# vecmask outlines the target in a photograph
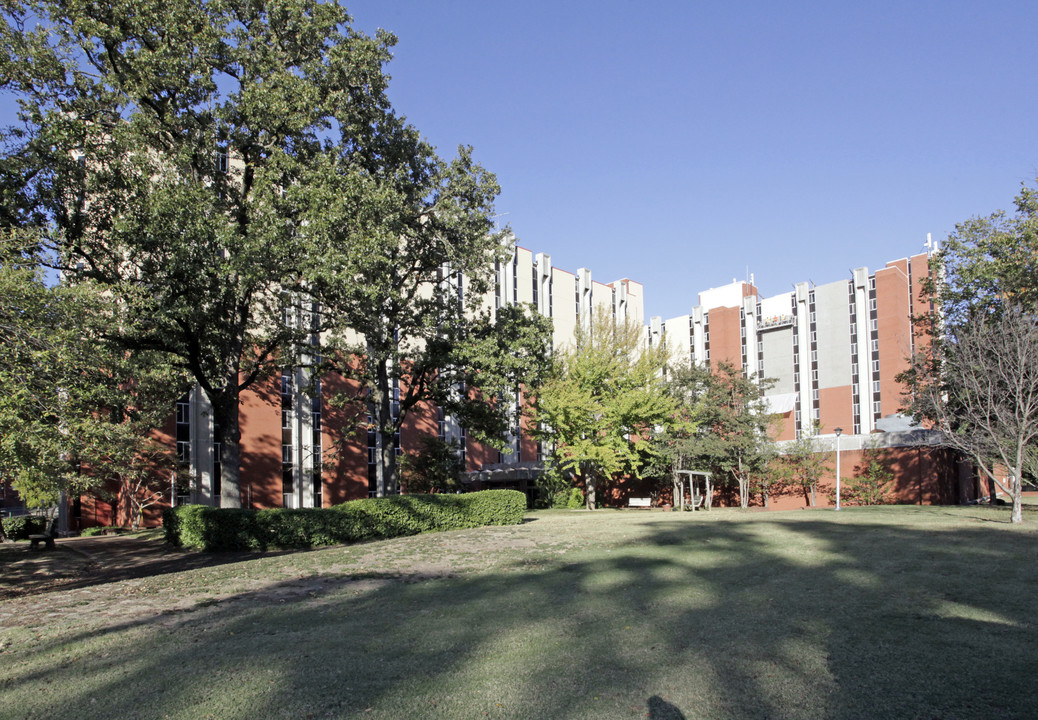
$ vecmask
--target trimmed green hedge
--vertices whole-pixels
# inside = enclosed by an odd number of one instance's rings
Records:
[[[28,540],[30,534],[40,534],[46,531],[49,518],[31,515],[23,515],[19,516],[9,517],[2,520],[4,532],[9,540]]]
[[[230,551],[304,548],[418,534],[424,532],[498,525],[519,524],[526,511],[526,495],[514,490],[488,490],[465,494],[407,495],[356,500],[326,509],[276,509],[258,510],[221,509],[200,505],[186,505],[166,510],[163,515],[166,541],[176,546],[214,551]]]

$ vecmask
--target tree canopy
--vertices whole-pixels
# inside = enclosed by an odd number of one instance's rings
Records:
[[[938,252],[931,259],[933,271],[926,287],[938,308],[936,320],[942,326],[957,327],[976,317],[982,317],[1012,307],[1032,309],[1038,306],[1038,189],[1023,185],[1015,200],[1016,212],[998,211],[986,217],[975,217],[958,224]]]
[[[752,481],[766,472],[768,461],[775,452],[770,435],[772,418],[763,399],[770,382],[756,378],[747,378],[730,363],[720,362],[709,368],[703,367],[693,368],[688,375],[675,375],[680,383],[676,391],[696,397],[697,431],[681,440],[679,446],[688,464],[684,469],[713,471],[716,477],[733,482],[739,494],[741,507],[747,507]]]
[[[125,355],[107,341],[104,335],[112,299],[96,293],[92,285],[48,285],[36,260],[23,254],[10,242],[5,242],[0,257],[0,382],[6,391],[0,396],[0,475],[8,477],[28,507],[52,507],[63,491],[75,494],[97,488],[110,478],[123,479],[146,459],[151,463],[172,459],[168,448],[159,448],[147,433],[166,417],[182,379],[154,354]]]
[[[662,373],[668,358],[663,346],[646,347],[643,341],[643,328],[630,321],[619,322],[607,315],[594,315],[588,325],[579,325],[574,343],[558,353],[554,373],[536,393],[534,418],[541,425],[540,436],[553,445],[556,470],[579,478],[585,483],[587,508],[596,509],[598,485],[620,475],[641,476],[650,463],[653,450],[652,435],[675,422],[676,401],[663,390]]]
[[[214,422],[221,430],[222,506],[241,504],[239,393],[285,366],[307,366],[346,348],[342,342],[320,345],[346,324],[362,334],[371,397],[383,408],[389,378],[414,370],[413,387],[428,387],[448,339],[466,343],[517,319],[507,313],[499,322],[463,323],[466,314],[429,289],[464,276],[475,294],[502,246],[490,220],[498,183],[463,149],[448,163],[389,106],[384,70],[396,38],[380,30],[373,38],[354,30],[343,6],[316,0],[173,0],[143,5],[135,0],[89,3],[73,0],[15,0],[4,5],[0,27],[0,89],[18,97],[20,125],[5,130],[0,183],[9,220],[34,229],[33,239],[72,284],[90,283],[115,301],[106,335],[130,353],[157,353],[198,383],[212,404]],[[383,431],[391,431],[389,419],[379,418]]]

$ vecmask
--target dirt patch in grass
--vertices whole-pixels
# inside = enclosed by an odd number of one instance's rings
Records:
[[[245,605],[274,604],[319,596],[333,588],[347,587],[350,593],[363,595],[378,591],[391,582],[410,584],[456,577],[459,573],[485,570],[513,553],[555,551],[557,544],[515,535],[517,528],[486,528],[287,553],[209,553],[182,551],[164,545],[159,534],[61,539],[55,551],[30,550],[28,543],[0,543],[0,627],[63,626],[82,621],[87,609],[92,624],[123,623],[151,615],[175,615],[235,600]]]

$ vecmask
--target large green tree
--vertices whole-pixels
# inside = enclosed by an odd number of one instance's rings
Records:
[[[654,450],[653,435],[669,427],[675,420],[676,400],[665,391],[662,374],[668,359],[663,346],[646,347],[642,327],[630,321],[619,322],[608,315],[594,315],[588,326],[579,326],[573,344],[558,352],[555,373],[538,391],[535,402],[535,419],[540,425],[540,437],[552,443],[556,469],[584,481],[588,509],[596,509],[599,485],[621,475],[640,477],[650,467]]]
[[[382,157],[383,171],[370,173],[368,198],[371,202],[351,228],[324,226],[320,232],[324,242],[308,278],[330,326],[327,360],[341,374],[359,380],[359,392],[348,399],[367,403],[377,435],[376,492],[379,496],[399,490],[399,475],[393,438],[413,410],[432,402],[465,428],[471,437],[499,447],[513,419],[510,413],[523,385],[532,389],[546,370],[552,323],[527,305],[507,305],[492,312],[485,306],[496,261],[503,261],[512,250],[507,230],[494,230],[492,205],[499,191],[495,177],[473,162],[469,148],[459,148],[458,157],[447,163],[412,128],[401,125],[384,135],[392,150]],[[348,187],[329,189],[328,199],[348,197]],[[328,176],[334,182],[349,181],[347,174]]]
[[[707,404],[713,379],[708,368],[700,365],[682,366],[666,368],[664,390],[673,400],[675,407],[672,421],[653,437],[655,451],[649,471],[651,475],[660,479],[661,483],[670,482],[676,503],[681,471],[702,471],[714,469],[694,466],[698,462],[703,420],[710,414]]]
[[[1023,185],[1015,200],[1015,212],[998,211],[988,216],[975,217],[958,224],[940,249],[931,259],[932,273],[926,280],[926,288],[934,306],[933,314],[927,317],[938,331],[937,340],[942,329],[967,324],[976,318],[998,313],[1007,308],[1022,308],[1028,311],[1038,306],[1038,187]]]
[[[943,432],[944,443],[972,460],[992,485],[999,487],[1013,499],[1012,522],[1022,522],[1021,494],[1024,470],[1035,463],[1035,440],[1038,436],[1038,373],[1034,359],[1038,349],[1038,329],[1035,322],[1038,300],[1038,189],[1024,186],[1015,201],[1016,213],[998,212],[959,224],[932,261],[935,269],[928,287],[933,304],[927,319],[932,332],[908,371],[898,377],[905,384],[908,408],[916,418]]]
[[[302,365],[322,356],[310,343],[326,326],[346,318],[365,338],[377,404],[382,408],[397,337],[408,332],[396,306],[428,287],[430,263],[450,260],[449,273],[461,273],[494,256],[473,240],[490,229],[487,213],[497,184],[464,153],[453,163],[443,163],[412,128],[394,114],[386,98],[384,67],[395,39],[384,32],[370,38],[352,29],[341,5],[310,0],[115,0],[101,4],[76,0],[27,0],[5,4],[0,35],[0,84],[20,102],[21,127],[10,133],[4,166],[26,182],[16,197],[39,226],[41,242],[53,250],[73,282],[92,281],[119,300],[123,311],[110,333],[132,352],[158,351],[191,374],[212,402],[214,420],[221,429],[222,506],[239,506],[239,394],[265,375],[287,365]],[[330,312],[315,312],[314,302],[326,303]]]
[[[146,433],[168,415],[170,406],[186,380],[154,354],[128,355],[104,337],[113,300],[88,283],[69,286],[45,282],[38,259],[21,251],[16,235],[8,227],[0,247],[0,385],[6,389],[0,397],[0,474],[9,479],[29,507],[49,507],[57,504],[61,493],[76,494],[101,487],[109,480],[124,481],[141,468],[143,460],[159,461],[163,453]]]

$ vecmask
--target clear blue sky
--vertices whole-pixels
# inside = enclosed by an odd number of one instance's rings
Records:
[[[398,36],[389,95],[397,107],[447,156],[461,143],[474,146],[477,159],[497,175],[503,190],[497,207],[527,249],[551,253],[554,265],[572,271],[586,265],[600,282],[629,277],[645,284],[646,316],[686,314],[700,291],[752,274],[765,297],[787,290],[800,279],[823,283],[846,278],[851,267],[875,267],[921,250],[928,231],[942,240],[959,221],[1010,206],[1021,182],[1034,182],[1038,169],[1038,1],[972,2],[531,2],[521,3],[358,0],[347,5],[359,30],[385,28]]]

